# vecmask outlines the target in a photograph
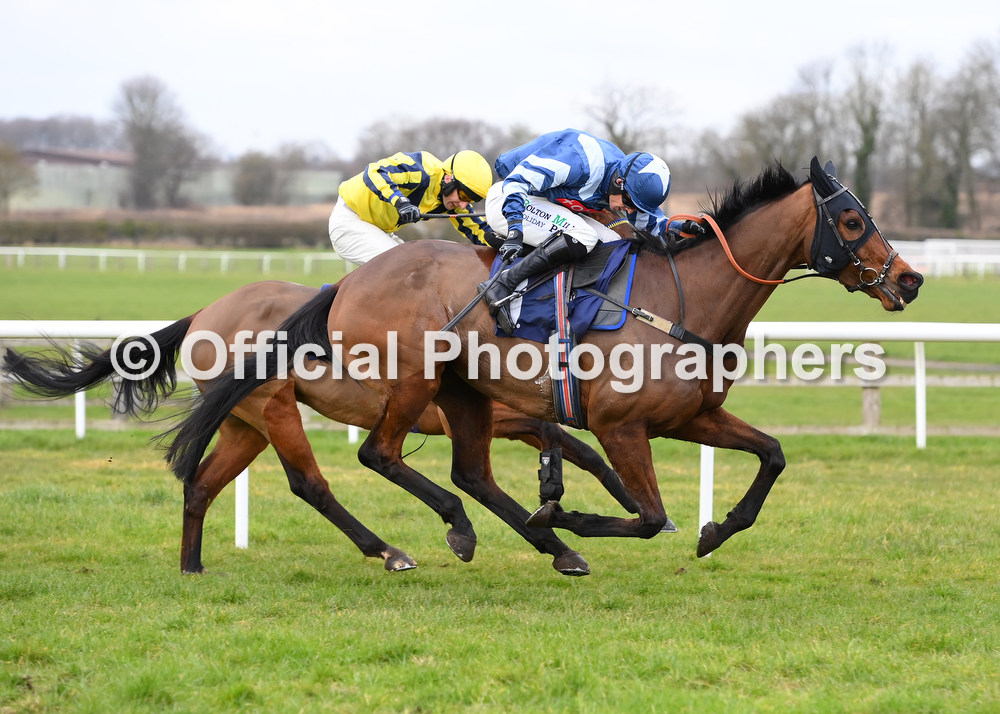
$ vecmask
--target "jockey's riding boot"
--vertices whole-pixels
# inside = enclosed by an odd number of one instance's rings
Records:
[[[502,272],[499,277],[487,290],[487,282],[478,284],[479,293],[485,292],[485,298],[491,315],[495,318],[500,329],[508,336],[512,335],[515,326],[512,319],[508,300],[505,301],[522,281],[564,264],[581,259],[589,250],[570,236],[564,234],[550,242],[542,244],[517,263]]]

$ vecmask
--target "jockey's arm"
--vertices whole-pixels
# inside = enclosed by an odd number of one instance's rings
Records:
[[[420,163],[414,159],[413,155],[400,152],[389,157],[368,165],[364,173],[364,182],[367,188],[377,195],[380,199],[391,205],[395,206],[399,200],[407,199],[407,193],[399,186],[418,185],[425,182],[426,173]]]

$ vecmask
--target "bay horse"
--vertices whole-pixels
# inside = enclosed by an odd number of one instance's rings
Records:
[[[194,470],[184,474],[184,512],[180,561],[182,573],[204,572],[201,556],[203,525],[208,508],[221,491],[271,443],[284,467],[291,490],[344,531],[366,556],[383,557],[387,571],[403,570],[416,566],[412,558],[382,540],[351,516],[337,501],[319,469],[304,432],[296,401],[306,404],[327,418],[368,429],[374,424],[379,408],[378,394],[353,380],[303,380],[294,376],[267,384],[235,407],[219,428],[219,439],[210,455]],[[135,344],[159,350],[158,369],[143,379],[121,379],[115,399],[117,411],[135,416],[152,411],[176,386],[176,360],[184,340],[213,335],[219,342],[194,341],[191,354],[192,365],[207,373],[217,358],[219,345],[230,367],[238,351],[234,346],[276,331],[283,320],[318,294],[320,289],[289,282],[265,281],[246,285]],[[116,355],[110,350],[84,352],[83,367],[63,349],[52,355],[29,356],[7,350],[4,369],[31,392],[49,397],[66,396],[120,376],[118,370],[126,361],[119,347]],[[637,507],[624,495],[619,478],[596,451],[556,424],[522,415],[500,404],[493,405],[493,437],[519,440],[542,451],[559,448],[564,459],[593,474],[626,509]],[[464,561],[472,560],[476,544],[475,532],[458,497],[417,474],[404,473],[391,479],[432,507],[452,528],[445,537],[453,552]],[[414,420],[414,430],[427,435],[449,434],[449,426],[438,409],[430,407]],[[200,389],[212,388],[211,378],[195,380]],[[131,360],[143,361],[146,353],[131,355]]]
[[[643,241],[636,265],[630,302],[636,318],[615,332],[588,332],[580,337],[581,403],[588,430],[595,434],[638,510],[636,519],[565,511],[550,502],[532,515],[496,486],[490,465],[491,399],[544,421],[556,419],[548,371],[524,379],[524,356],[538,344],[497,335],[486,307],[480,303],[455,327],[458,345],[444,358],[434,346],[442,328],[476,298],[476,285],[487,279],[495,253],[446,242],[423,241],[404,244],[348,274],[335,289],[320,294],[283,324],[289,335],[289,349],[298,344],[330,345],[333,333],[343,351],[365,345],[367,359],[378,355],[377,369],[363,383],[379,395],[380,411],[358,455],[363,462],[388,477],[412,471],[401,458],[402,444],[410,426],[432,401],[442,409],[452,427],[453,481],[508,522],[541,550],[557,555],[564,546],[548,529],[561,527],[581,536],[653,537],[667,521],[653,466],[649,439],[663,437],[752,453],[761,464],[746,493],[721,523],[709,522],[700,530],[696,553],[701,558],[753,524],[785,463],[780,443],[722,408],[734,376],[714,357],[744,343],[747,326],[789,271],[802,265],[880,302],[885,311],[899,311],[916,298],[923,278],[893,250],[862,203],[841,184],[831,163],[823,169],[815,157],[802,183],[776,161],[749,182],[737,181],[723,197],[716,195],[702,218],[707,234],[675,245],[653,240]],[[178,427],[166,456],[175,472],[186,473],[201,458],[214,430],[241,400],[279,373],[280,360],[272,354],[260,379],[222,378]],[[595,364],[607,365],[617,348],[618,357],[638,368],[639,389],[627,394],[608,368],[594,370]],[[701,368],[688,370],[701,344]],[[533,538],[532,526],[543,532]]]

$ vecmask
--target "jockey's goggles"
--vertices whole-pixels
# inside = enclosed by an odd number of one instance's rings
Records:
[[[483,199],[484,197],[480,196],[453,177],[452,183],[448,184],[449,188],[446,194],[454,190],[458,190],[458,197],[461,202],[474,203]]]

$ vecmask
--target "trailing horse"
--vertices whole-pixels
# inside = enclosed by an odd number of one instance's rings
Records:
[[[352,517],[336,500],[313,458],[296,405],[296,399],[331,419],[365,428],[373,426],[379,409],[378,394],[352,380],[298,380],[293,372],[286,380],[270,382],[236,406],[222,424],[213,426],[208,437],[219,431],[220,437],[212,453],[200,463],[202,455],[174,471],[184,485],[184,513],[180,568],[187,573],[202,572],[201,547],[204,517],[213,500],[269,443],[276,449],[292,490],[343,530],[365,555],[384,558],[387,570],[402,570],[415,565],[408,555],[390,546]],[[221,355],[230,367],[239,346],[275,332],[282,321],[310,299],[332,300],[336,288],[323,291],[289,282],[267,281],[246,285],[198,311],[146,337],[123,341],[113,350],[84,349],[79,362],[63,350],[49,356],[29,356],[7,349],[3,368],[32,393],[47,397],[66,396],[116,378],[115,408],[118,412],[136,415],[153,413],[161,399],[176,389],[176,362],[184,340],[190,339],[191,362],[203,373],[209,373]],[[527,417],[497,403],[492,424],[495,437],[520,440],[542,451],[558,449],[567,460],[594,474],[626,507],[636,508],[625,496],[618,476],[593,449],[553,423]],[[397,479],[397,483],[431,506],[453,528],[446,537],[455,554],[468,562],[473,556],[477,538],[459,498],[422,477]],[[449,427],[438,409],[428,408],[413,421],[422,434],[447,434]],[[208,377],[197,380],[200,389],[211,389],[215,381]],[[147,365],[155,367],[141,379],[137,373]],[[125,376],[129,364],[141,365]]]
[[[675,246],[655,241],[644,243],[638,257],[630,301],[636,318],[616,332],[589,332],[581,337],[579,367],[591,376],[582,380],[580,403],[586,424],[599,440],[638,511],[636,519],[563,511],[554,500],[531,515],[498,487],[493,478],[489,455],[493,399],[532,417],[550,421],[556,419],[549,373],[523,379],[518,358],[537,346],[516,338],[497,337],[485,306],[478,304],[456,327],[458,347],[444,357],[430,348],[440,332],[476,295],[475,285],[487,279],[494,253],[446,242],[422,241],[404,244],[349,274],[327,300],[316,299],[285,322],[291,351],[297,344],[327,344],[335,331],[346,368],[362,366],[377,353],[376,375],[360,380],[378,396],[380,410],[359,453],[362,461],[391,479],[415,473],[401,460],[402,443],[411,425],[432,401],[442,409],[453,429],[453,481],[500,516],[540,550],[567,559],[566,547],[547,528],[564,528],[582,536],[652,537],[668,522],[652,463],[649,439],[658,436],[753,453],[761,463],[751,487],[721,523],[706,523],[699,535],[697,554],[702,557],[754,522],[785,461],[779,442],[726,411],[722,406],[734,379],[713,347],[742,346],[750,322],[790,269],[804,265],[880,302],[886,311],[899,311],[916,298],[923,279],[890,246],[862,204],[839,182],[831,165],[823,169],[815,158],[803,184],[776,162],[749,183],[738,182],[705,213],[706,235]],[[190,417],[179,426],[167,457],[183,472],[202,455],[215,428],[227,418],[232,406],[261,385],[229,378],[206,393]],[[609,369],[592,369],[622,355],[623,345],[638,370],[639,390],[627,394]],[[283,366],[271,358],[262,383],[276,375]],[[701,347],[702,369],[685,370]],[[483,367],[486,358],[497,364],[495,374]],[[367,354],[350,354],[364,345]]]

